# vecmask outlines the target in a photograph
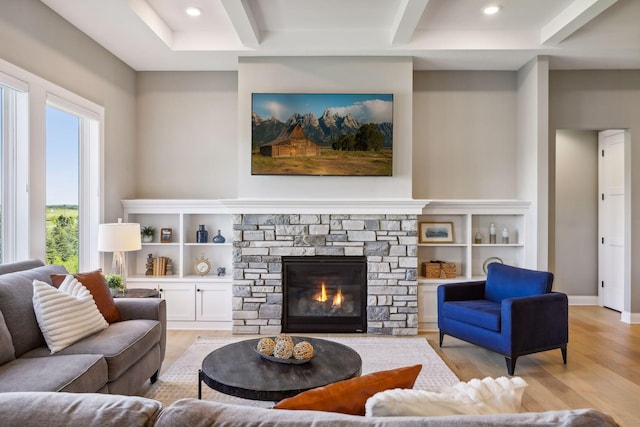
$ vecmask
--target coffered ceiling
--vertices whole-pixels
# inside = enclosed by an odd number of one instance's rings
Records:
[[[551,69],[640,69],[640,0],[81,0],[41,0],[42,2],[136,70],[236,70],[239,56],[413,56],[415,69],[480,70],[516,70],[537,55],[549,55]],[[484,15],[483,7],[497,4],[501,9],[496,15]],[[184,10],[190,6],[200,8],[201,16],[189,17]]]

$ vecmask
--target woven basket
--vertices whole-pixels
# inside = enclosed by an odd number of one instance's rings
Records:
[[[421,275],[426,278],[432,279],[439,278],[457,278],[456,264],[440,261],[431,261],[429,262],[423,262],[421,265]]]
[[[441,264],[438,262],[423,262],[421,265],[421,273],[423,277],[430,278],[441,278]]]
[[[456,267],[456,263],[452,263],[442,262],[441,264],[441,268],[445,278],[456,278],[457,276]]]

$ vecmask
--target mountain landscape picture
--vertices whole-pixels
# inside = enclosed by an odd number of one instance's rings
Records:
[[[393,94],[308,94],[252,93],[252,175],[310,175],[333,176],[392,176],[393,136]]]

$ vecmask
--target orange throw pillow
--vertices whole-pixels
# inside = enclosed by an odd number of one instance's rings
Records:
[[[368,398],[381,391],[398,388],[412,388],[422,368],[422,364],[390,370],[377,372],[327,385],[306,391],[290,398],[283,399],[274,406],[275,409],[312,410],[342,413],[356,415],[365,415],[365,405]]]
[[[104,275],[100,269],[95,271],[86,273],[78,273],[73,275],[76,279],[86,287],[92,295],[98,309],[108,323],[112,323],[120,321],[120,314],[116,306],[112,295],[109,289]],[[66,276],[65,274],[51,274],[52,283],[56,288],[60,286],[64,280]]]

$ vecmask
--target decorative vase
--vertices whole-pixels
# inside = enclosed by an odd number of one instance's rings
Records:
[[[509,235],[507,227],[502,230],[502,243],[504,244],[508,244],[509,242]]]
[[[113,297],[115,297],[119,294],[120,290],[121,289],[115,288],[110,288],[110,291]]]
[[[148,243],[152,242],[153,238],[153,235],[143,235],[142,238],[142,242],[144,243]]]
[[[218,228],[217,233],[212,239],[213,243],[223,243],[227,240],[221,235],[221,230],[219,229]]]
[[[196,233],[196,242],[199,243],[207,243],[208,239],[208,232],[205,228],[205,225],[199,225],[199,228]]]

